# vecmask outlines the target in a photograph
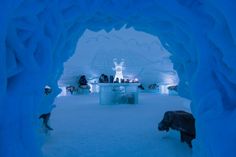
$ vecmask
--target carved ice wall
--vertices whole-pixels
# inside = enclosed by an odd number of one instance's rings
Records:
[[[236,152],[235,147],[236,129],[234,125],[236,118],[236,62],[236,42],[236,24],[235,20],[236,10],[236,2],[232,0],[225,1],[219,0],[139,0],[135,1],[127,0],[118,1],[114,0],[91,0],[87,1],[73,0],[46,0],[42,1],[34,0],[2,0],[0,7],[1,12],[0,17],[1,32],[0,37],[0,82],[0,118],[5,120],[1,121],[0,134],[0,156],[8,157],[23,156],[40,156],[40,143],[36,135],[34,122],[36,118],[37,108],[42,98],[42,90],[46,83],[54,88],[54,97],[58,94],[59,90],[56,83],[63,70],[63,64],[73,53],[78,39],[86,28],[96,31],[103,29],[109,32],[112,28],[119,29],[125,24],[138,30],[158,36],[161,41],[168,51],[172,53],[172,61],[180,79],[180,87],[182,95],[192,99],[192,110],[196,118],[197,136],[193,149],[194,156],[220,157],[225,156],[234,156]]]

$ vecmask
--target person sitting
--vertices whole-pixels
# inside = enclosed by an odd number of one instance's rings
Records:
[[[88,82],[85,75],[82,75],[79,80],[78,82],[79,84],[79,88],[86,89],[90,89],[89,85],[87,84]]]
[[[125,83],[130,83],[130,81],[131,80],[127,79],[126,78]]]
[[[114,82],[115,83],[119,83],[119,78],[116,78]]]
[[[104,74],[101,74],[100,78],[99,76],[99,83],[109,83],[108,76]]]
[[[145,89],[143,85],[141,83],[138,87],[139,89],[144,90]]]
[[[113,83],[114,79],[114,76],[112,75],[110,75],[110,83]]]

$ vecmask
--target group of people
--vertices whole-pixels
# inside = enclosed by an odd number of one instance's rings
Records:
[[[99,78],[99,83],[113,83],[114,78],[111,74],[110,79],[111,80],[109,80],[107,75],[103,74],[101,74]]]
[[[159,88],[159,85],[155,83],[153,84],[148,85],[147,89],[150,90],[155,90]],[[177,93],[177,90],[178,86],[176,85],[172,85],[174,86],[168,86],[168,90],[172,91],[176,91]],[[145,90],[145,86],[144,88],[143,84],[141,84],[137,87],[141,90]]]
[[[159,86],[155,83],[148,85],[147,89],[150,90],[154,90],[158,89]],[[144,88],[143,84],[141,84],[137,87],[140,88],[138,89],[145,90],[145,86]]]
[[[110,75],[109,79],[108,80],[108,76],[104,74],[101,74],[99,78],[99,83],[138,83],[138,81],[127,79],[121,79],[117,78],[115,80],[113,75]]]

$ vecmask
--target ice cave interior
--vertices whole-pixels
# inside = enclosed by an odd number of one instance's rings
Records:
[[[176,72],[173,68],[173,65],[170,59],[170,54],[162,45],[160,41],[157,37],[151,35],[143,32],[136,31],[132,28],[127,29],[124,27],[117,31],[113,30],[108,33],[104,31],[95,32],[88,30],[86,30],[79,40],[76,47],[75,52],[71,58],[64,63],[64,70],[62,75],[59,81],[59,85],[62,89],[70,85],[76,85],[79,78],[79,75],[86,75],[87,79],[91,82],[98,82],[99,76],[103,73],[107,75],[114,75],[115,71],[112,69],[114,66],[113,60],[117,58],[117,62],[123,60],[125,69],[123,71],[124,78],[128,78],[131,80],[137,78],[142,84],[148,88],[149,84],[154,84],[158,82],[158,84],[173,86],[178,84],[178,77]]]
[[[1,1],[0,10],[0,44],[0,72],[0,116],[1,120],[0,135],[0,156],[9,157],[26,156],[24,157],[41,156],[42,139],[38,134],[36,125],[38,109],[44,96],[42,92],[46,84],[53,88],[53,92],[45,105],[52,104],[55,98],[61,91],[57,83],[64,70],[64,64],[77,50],[76,46],[84,33],[101,32],[113,33],[118,30],[124,31],[125,28],[145,33],[156,37],[166,51],[168,51],[173,69],[178,75],[178,94],[191,100],[191,110],[196,120],[196,128],[197,136],[193,144],[193,157],[210,157],[235,156],[236,127],[234,123],[236,119],[236,96],[236,66],[235,62],[236,56],[236,24],[235,20],[236,10],[236,2],[232,0],[225,1],[219,0],[139,0],[135,1],[131,0],[91,0],[87,1],[77,0],[52,0],[48,1],[26,0],[9,0]],[[122,57],[132,52],[132,48],[127,51],[123,49],[115,49],[117,53],[124,53]],[[98,50],[94,53],[94,59],[92,63],[100,64],[97,60],[103,59],[96,55],[102,51]],[[134,60],[141,60],[145,63],[145,57],[138,57]],[[108,48],[105,54],[107,58],[111,57]],[[137,54],[146,56],[146,51]],[[155,60],[156,54],[149,58]],[[91,67],[98,66],[90,64]],[[147,69],[156,68],[153,66]],[[151,71],[146,71],[145,75]]]

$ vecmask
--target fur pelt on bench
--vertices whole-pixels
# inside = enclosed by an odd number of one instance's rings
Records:
[[[195,139],[196,135],[195,126],[195,120],[192,114],[189,113],[184,111],[167,111],[166,113],[165,111],[164,117],[160,123],[159,122],[158,129],[161,131],[169,131],[170,128],[176,130],[180,131],[180,136],[181,142],[186,142],[192,149],[192,140]]]

